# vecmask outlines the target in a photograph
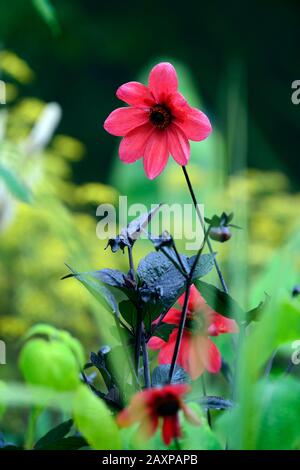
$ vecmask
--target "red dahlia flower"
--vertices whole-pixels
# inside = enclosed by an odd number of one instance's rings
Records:
[[[123,137],[119,149],[120,159],[125,163],[132,163],[144,156],[144,167],[146,175],[151,179],[155,178],[162,172],[166,165],[170,153],[179,165],[186,165],[189,159],[190,153],[189,140],[200,141],[208,137],[211,131],[211,125],[206,115],[198,109],[190,107],[186,100],[178,91],[178,81],[176,71],[170,63],[160,63],[153,68],[149,76],[148,87],[138,82],[130,82],[123,85],[117,90],[116,96],[130,106],[128,107],[118,108],[109,115],[104,124],[105,130],[114,135]]]
[[[215,344],[211,341],[210,336],[217,336],[223,333],[235,333],[239,330],[234,320],[227,318],[212,310],[207,304],[196,288],[192,285],[188,305],[187,318],[180,347],[177,363],[189,373],[192,379],[196,379],[203,373],[205,369],[212,373],[218,373],[221,367],[221,355]],[[148,345],[152,350],[160,350],[158,357],[159,364],[171,364],[178,332],[178,328],[175,328],[170,335],[167,343],[162,339],[154,336],[149,340]],[[179,326],[182,311],[175,308],[171,308],[163,319],[165,323],[173,324]],[[182,306],[184,301],[184,294],[178,299],[178,303]]]
[[[187,384],[180,384],[178,385],[167,385],[160,388],[154,388],[145,390],[134,395],[128,407],[118,414],[117,420],[118,424],[123,427],[127,427],[136,422],[140,422],[139,432],[146,437],[151,437],[156,431],[158,427],[160,418],[162,421],[162,436],[165,444],[169,445],[173,439],[179,438],[181,434],[178,412],[182,410],[186,418],[192,423],[196,425],[200,424],[198,417],[186,406],[181,397],[191,389]]]

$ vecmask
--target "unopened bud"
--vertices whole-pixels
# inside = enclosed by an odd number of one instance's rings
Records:
[[[223,243],[229,240],[232,236],[232,235],[228,227],[212,227],[210,230],[209,234],[210,238],[216,241]]]

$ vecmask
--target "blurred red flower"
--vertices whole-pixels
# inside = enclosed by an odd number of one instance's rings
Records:
[[[132,163],[144,156],[144,167],[147,177],[151,179],[156,177],[162,172],[166,165],[170,153],[179,165],[186,165],[189,159],[190,153],[189,140],[200,141],[208,137],[212,129],[210,122],[206,115],[198,109],[190,107],[186,100],[178,91],[178,81],[176,71],[170,63],[159,63],[150,71],[148,87],[138,82],[130,82],[123,85],[117,90],[116,96],[130,106],[128,107],[118,108],[109,115],[104,124],[105,130],[114,135],[123,137],[119,149],[120,159],[125,163]]]
[[[177,385],[168,385],[158,388],[153,388],[145,390],[134,395],[128,407],[119,413],[117,420],[118,424],[122,427],[126,427],[130,426],[136,422],[140,423],[138,432],[145,437],[151,437],[156,431],[159,425],[159,420],[162,419],[162,436],[165,444],[169,445],[173,439],[179,438],[181,434],[178,412],[182,410],[185,416],[192,424],[199,425],[200,422],[197,416],[187,407],[183,401],[182,396],[186,394],[191,388],[185,384],[179,384]]]
[[[220,371],[222,361],[220,352],[209,336],[217,336],[224,333],[238,333],[238,328],[236,322],[219,314],[211,309],[197,290],[195,286],[191,286],[186,323],[179,351],[177,364],[186,370],[190,375],[192,379],[196,379],[206,370],[212,373],[216,373]],[[158,337],[154,336],[149,340],[148,345],[151,350],[160,350],[158,357],[159,364],[171,364],[178,332],[178,328],[175,328],[170,335],[168,342]],[[171,308],[164,318],[163,322],[179,326],[182,311],[175,308]],[[178,300],[179,305],[182,306],[184,301],[184,294]]]

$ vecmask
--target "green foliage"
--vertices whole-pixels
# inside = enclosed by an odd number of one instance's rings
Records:
[[[17,175],[10,169],[0,164],[0,180],[3,180],[9,191],[18,199],[24,202],[29,203],[31,200],[31,196],[30,191]]]
[[[234,299],[228,294],[220,290],[214,286],[204,282],[200,280],[195,280],[194,284],[207,303],[212,309],[221,314],[225,316],[237,319],[238,321],[242,321],[244,319],[245,315],[242,309]]]
[[[225,429],[234,429],[230,441],[230,448],[237,449],[276,448],[276,447],[289,449],[296,445],[299,434],[295,424],[298,412],[297,396],[299,392],[299,385],[294,378],[282,378],[274,379],[269,383],[262,379],[265,364],[280,345],[299,339],[300,323],[300,307],[297,302],[281,298],[281,300],[270,301],[259,322],[255,322],[250,325],[248,334],[241,339],[238,357],[238,371],[236,396],[238,404],[237,408],[222,417],[219,424],[223,434]],[[282,431],[285,427],[290,430],[283,440]],[[280,435],[282,440],[280,444]]]
[[[221,445],[215,433],[211,429],[205,417],[203,412],[199,406],[195,403],[189,403],[189,407],[194,411],[200,420],[200,426],[196,426],[190,423],[186,420],[183,420],[183,425],[182,423],[183,430],[182,449],[187,450],[222,450]]]
[[[7,392],[6,387],[6,383],[2,381],[0,381],[0,396],[6,393]],[[3,415],[4,415],[6,408],[5,403],[0,400],[0,420]]]
[[[32,2],[37,11],[43,19],[48,25],[51,29],[54,34],[56,34],[60,31],[60,27],[57,18],[56,12],[50,0],[32,0]]]
[[[74,420],[79,430],[93,449],[100,450],[106,449],[113,450],[121,449],[121,444],[119,432],[116,423],[102,400],[98,399],[86,386],[82,385],[78,388],[75,396],[73,412]]]

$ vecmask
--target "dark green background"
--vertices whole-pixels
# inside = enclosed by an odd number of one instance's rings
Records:
[[[220,92],[229,65],[236,60],[244,68],[244,83],[247,89],[249,121],[248,164],[260,168],[275,169],[280,168],[288,173],[296,190],[299,182],[300,168],[298,141],[300,121],[300,106],[291,104],[291,82],[300,78],[300,45],[299,38],[300,4],[295,0],[226,1],[222,0],[206,1],[139,1],[53,0],[62,32],[55,36],[38,14],[29,0],[2,0],[0,6],[0,38],[3,47],[14,51],[27,61],[37,74],[33,84],[22,89],[23,96],[36,96],[48,101],[58,101],[62,106],[64,115],[58,132],[70,134],[81,140],[87,147],[88,157],[74,167],[76,181],[98,180],[107,181],[116,139],[106,134],[102,127],[102,123],[110,111],[119,104],[114,95],[116,88],[124,82],[136,79],[141,69],[157,58],[172,57],[183,62],[190,68],[214,124],[222,130],[229,117],[222,114]]]

